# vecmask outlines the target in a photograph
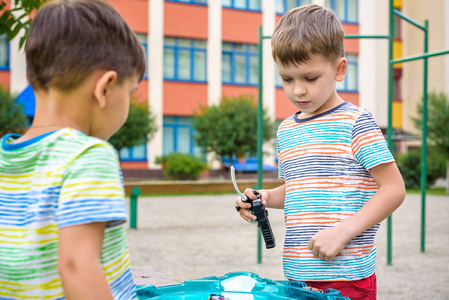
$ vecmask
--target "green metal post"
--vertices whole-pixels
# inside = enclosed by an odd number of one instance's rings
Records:
[[[439,51],[435,51],[429,52],[426,54],[422,54],[409,56],[404,58],[398,59],[393,60],[393,64],[399,63],[412,61],[420,59],[428,58],[442,55],[449,54],[449,50],[441,50]]]
[[[133,187],[132,192],[130,198],[130,228],[133,229],[137,229],[137,209],[138,197],[140,194],[140,188],[138,187]]]
[[[421,219],[421,252],[425,252],[425,239],[426,217],[426,205],[427,171],[427,129],[428,107],[428,59],[427,57],[422,60],[424,60],[424,64],[423,93],[423,105],[422,128],[422,132],[421,175],[421,200],[422,204]],[[424,53],[426,54],[428,51],[428,20],[425,20],[424,25],[425,29],[424,36]]]
[[[399,17],[403,20],[408,22],[409,23],[422,30],[424,31],[428,30],[425,27],[420,25],[419,22],[416,21],[412,19],[408,16],[404,14],[400,11],[396,9],[393,9],[393,13]]]
[[[345,35],[345,38],[348,39],[389,39],[389,36],[385,35]]]
[[[263,84],[263,76],[262,72],[263,68],[263,35],[262,26],[259,26],[258,45],[258,106],[257,129],[257,147],[258,169],[258,176],[257,189],[262,189],[263,173],[263,154],[262,150],[263,144]],[[260,264],[262,263],[262,253],[261,246],[262,248],[261,235],[259,228],[257,228],[258,234],[258,240],[257,263]]]
[[[392,64],[393,56],[393,47],[394,27],[393,0],[389,0],[389,54],[388,77],[388,117],[387,138],[388,146],[389,150],[393,153],[393,144],[392,135],[393,131],[392,124],[392,114],[393,104],[392,106],[393,98],[393,62]],[[392,214],[387,219],[387,265],[392,265]]]

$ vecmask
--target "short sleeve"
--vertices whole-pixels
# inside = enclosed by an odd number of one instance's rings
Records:
[[[364,168],[368,170],[378,165],[385,163],[394,162],[394,158],[388,148],[382,132],[372,116],[369,112],[364,112],[357,120],[354,126],[352,134],[352,141],[351,145],[353,156]]]
[[[127,218],[123,181],[119,165],[117,154],[113,147],[105,143],[103,144],[97,144],[86,149],[81,153],[69,164],[64,175],[58,202],[58,206],[56,215],[57,221],[59,227],[77,225],[95,222],[107,222],[108,227],[114,226],[126,222]]]

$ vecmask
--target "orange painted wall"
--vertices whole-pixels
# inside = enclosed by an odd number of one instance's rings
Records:
[[[222,95],[228,97],[236,97],[244,95],[245,96],[252,96],[255,101],[257,101],[258,97],[258,87],[248,86],[227,85],[223,85],[222,88]]]
[[[345,51],[346,53],[357,54],[359,53],[359,39],[345,39],[344,43]],[[346,35],[355,35],[359,34],[359,26],[354,24],[351,24],[343,23],[343,27]]]
[[[298,108],[292,104],[285,94],[284,90],[281,88],[276,88],[275,93],[276,100],[275,109],[275,115],[276,119],[281,120],[282,120],[292,115],[297,111],[298,111]]]
[[[148,162],[146,161],[121,161],[120,164],[122,169],[148,169]]]
[[[164,2],[164,34],[167,36],[181,37],[201,39],[207,39],[208,33],[208,6],[169,2]]]
[[[0,86],[4,89],[9,90],[10,88],[10,72],[8,71],[2,71],[4,70],[0,71]],[[1,12],[4,10],[10,9],[10,1],[8,1],[4,3],[6,4],[6,5],[4,9],[0,11]]]
[[[338,92],[338,94],[344,101],[348,101],[352,103],[357,106],[359,106],[359,95],[360,94],[356,93]]]
[[[146,102],[148,99],[149,81],[144,79],[138,84],[138,88],[134,96],[136,102]]]
[[[163,115],[192,116],[194,112],[199,112],[199,104],[206,106],[208,93],[207,88],[207,84],[201,83],[190,83],[178,82],[164,81],[163,96],[164,100],[163,105]]]
[[[258,26],[262,25],[262,13],[258,12],[244,11],[232,9],[223,8],[222,13],[222,40],[232,42],[252,44],[258,44]]]
[[[10,71],[0,71],[0,87],[1,85],[3,89],[9,90],[10,88]]]
[[[120,13],[126,21],[135,32],[142,33],[148,33],[148,16],[149,8],[148,10],[149,1],[135,0],[108,0]]]

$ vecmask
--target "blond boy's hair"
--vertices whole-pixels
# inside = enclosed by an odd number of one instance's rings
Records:
[[[324,8],[318,5],[311,4],[295,8],[288,11],[280,20],[276,26],[271,39],[272,50],[272,54],[275,61],[285,66],[300,64],[309,60],[312,55],[318,54],[328,58],[331,62],[335,62],[339,58],[344,56],[344,31],[341,23],[333,11]]]
[[[135,74],[137,74],[141,80],[145,73],[146,65],[144,50],[136,35],[113,6],[104,0],[55,0],[49,2],[40,8],[32,22],[26,44],[27,76],[34,89],[40,89],[57,88],[63,90],[70,90],[78,87],[89,75],[98,70],[113,70],[117,72],[117,81],[121,82]]]

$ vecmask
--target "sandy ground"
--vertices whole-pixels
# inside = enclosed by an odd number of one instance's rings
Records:
[[[234,209],[236,194],[221,195],[140,197],[138,205],[138,229],[128,230],[128,237],[132,264],[136,269],[149,267],[162,273],[169,279],[180,282],[214,275],[220,276],[237,271],[253,272],[264,278],[276,280],[284,280],[282,265],[282,250],[285,226],[283,220],[283,211],[270,209],[269,217],[276,240],[277,247],[268,250],[262,247],[262,264],[257,264],[257,227],[242,220]],[[393,257],[391,266],[386,266],[387,238],[387,222],[383,222],[376,239],[378,247],[378,259],[376,272],[378,279],[378,299],[449,299],[449,256],[447,252],[449,245],[449,196],[427,196],[426,252],[420,252],[421,196],[408,194],[404,203],[393,215]]]

